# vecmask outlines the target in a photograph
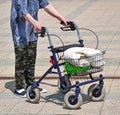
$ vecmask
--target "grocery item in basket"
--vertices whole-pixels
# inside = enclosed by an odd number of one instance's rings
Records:
[[[103,53],[99,50],[94,49],[90,48],[80,47],[74,47],[67,49],[64,53],[64,54],[63,58],[67,61],[68,61],[72,64],[78,66],[87,66],[92,65],[94,67],[100,67],[104,65],[105,64],[104,59]]]
[[[67,72],[67,74],[77,74],[82,72],[83,71],[89,70],[92,69],[92,66],[89,65],[87,66],[82,67],[84,66],[77,66],[73,65],[69,62],[65,62],[65,65],[64,65]]]

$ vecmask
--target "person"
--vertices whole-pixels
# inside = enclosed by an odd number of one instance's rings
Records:
[[[35,34],[37,31],[41,31],[42,24],[38,22],[38,10],[40,9],[44,9],[45,13],[46,12],[53,17],[64,23],[64,26],[68,25],[67,24],[67,22],[65,18],[50,4],[48,0],[12,0],[11,9],[11,17],[10,22],[13,40],[14,45],[15,59],[15,86],[16,88],[14,93],[20,96],[24,96],[26,92],[25,91],[25,87],[31,85],[33,82],[35,78],[34,79],[35,67],[36,58],[37,46],[37,39],[38,39]]]

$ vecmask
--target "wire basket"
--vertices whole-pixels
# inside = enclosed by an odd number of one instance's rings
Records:
[[[89,57],[83,56],[79,59],[63,59],[65,63],[64,66],[65,69],[68,75],[69,74],[74,75],[75,73],[75,75],[77,74],[82,75],[86,75],[102,71],[103,69],[103,67],[105,63],[104,59],[104,55],[103,53],[99,53],[97,54],[96,54],[92,56]]]

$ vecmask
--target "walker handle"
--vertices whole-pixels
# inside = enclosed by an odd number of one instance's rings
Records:
[[[71,21],[67,21],[68,26],[63,27],[59,28],[63,30],[61,31],[72,31],[76,30],[75,23]],[[64,25],[64,22],[62,21],[61,20],[60,24]]]
[[[41,27],[41,37],[45,37],[46,27]]]
[[[83,45],[83,40],[81,38],[79,29],[76,23],[72,21],[68,21],[67,23],[68,25],[69,26],[61,27],[62,31],[75,31],[76,29],[77,32],[77,36],[78,34],[79,41],[82,47]],[[64,22],[62,20],[60,24],[64,25]]]
[[[41,27],[41,31],[39,31],[36,33],[35,33],[37,37],[45,37],[46,29],[46,27]]]

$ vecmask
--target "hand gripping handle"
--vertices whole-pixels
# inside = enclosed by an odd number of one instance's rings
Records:
[[[68,21],[67,24],[69,26],[62,27],[60,28],[64,31],[72,31],[76,30],[75,23],[71,21]],[[60,24],[64,25],[64,22],[62,21],[61,20]]]

